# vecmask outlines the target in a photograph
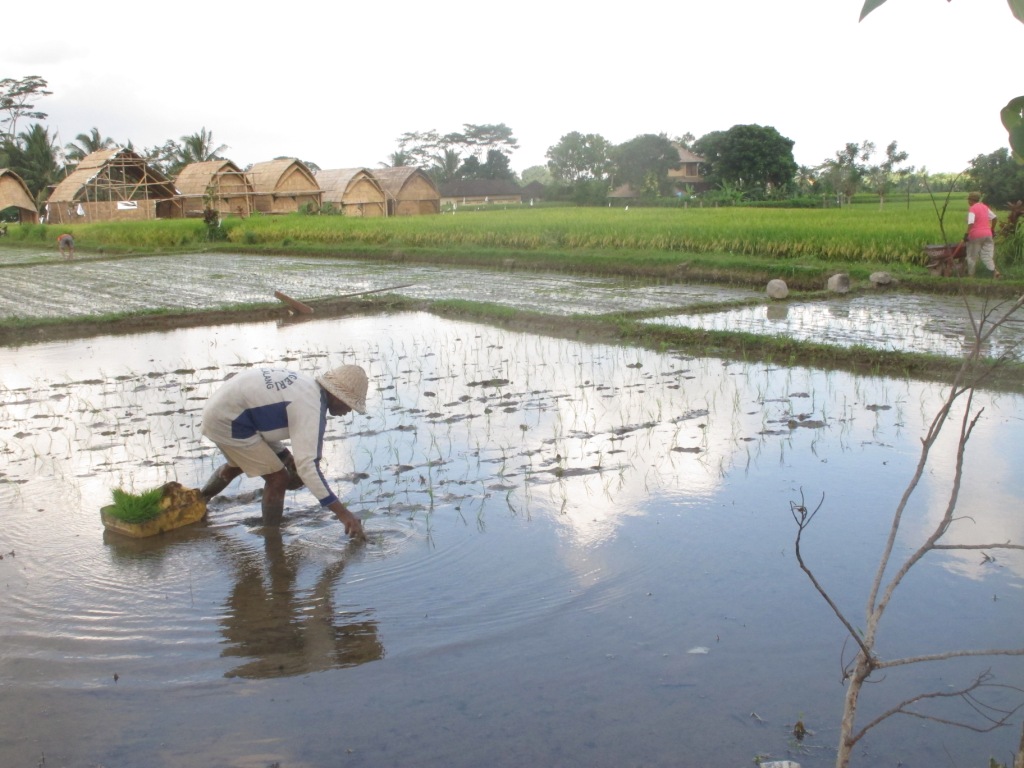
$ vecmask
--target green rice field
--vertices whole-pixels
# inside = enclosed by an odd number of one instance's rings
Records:
[[[811,260],[829,263],[848,262],[881,265],[923,265],[923,245],[960,240],[967,202],[952,198],[945,213],[945,236],[937,216],[945,201],[922,197],[836,208],[806,209],[768,209],[737,207],[616,208],[497,207],[481,210],[465,208],[435,216],[376,218],[295,215],[225,220],[221,231],[222,243],[209,242],[205,225],[198,220],[82,224],[70,228],[80,248],[153,249],[192,247],[203,242],[207,247],[307,248],[369,251],[380,250],[448,249],[453,251],[582,254],[638,253],[652,259],[677,259],[680,253],[734,255],[762,258]],[[52,242],[59,233],[56,228],[42,225],[11,226],[12,241]]]

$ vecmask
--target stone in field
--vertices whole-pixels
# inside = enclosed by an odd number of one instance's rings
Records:
[[[788,295],[788,287],[784,280],[778,279],[773,279],[768,282],[766,290],[768,296],[772,299],[785,299]]]
[[[850,291],[851,283],[849,275],[846,273],[837,273],[829,278],[827,286],[830,292],[841,293],[846,293]]]

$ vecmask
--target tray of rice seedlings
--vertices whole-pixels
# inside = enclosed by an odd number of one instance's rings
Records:
[[[106,529],[135,538],[148,537],[197,522],[206,516],[207,509],[206,502],[198,489],[188,489],[173,481],[139,494],[130,493],[120,488],[112,490],[113,504],[101,507],[101,518]]]

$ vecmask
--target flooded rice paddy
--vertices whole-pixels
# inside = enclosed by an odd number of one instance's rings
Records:
[[[7,765],[210,766],[744,766],[760,754],[816,767],[832,764],[842,697],[843,632],[795,562],[790,501],[826,499],[805,540],[805,555],[837,602],[858,622],[892,512],[916,463],[920,438],[944,393],[937,385],[585,344],[407,313],[381,316],[225,326],[1,348],[0,526],[0,750]],[[171,480],[199,486],[220,459],[199,434],[199,414],[208,395],[233,373],[252,365],[281,364],[308,371],[357,362],[370,372],[369,413],[330,420],[324,473],[368,529],[367,546],[348,546],[341,527],[304,489],[289,494],[281,531],[259,528],[259,480],[238,481],[213,503],[206,522],[154,539],[131,541],[103,532],[98,513],[116,486],[140,490]],[[884,656],[1019,645],[1024,623],[1024,557],[954,550],[929,556],[896,595],[879,642]],[[985,411],[970,442],[954,543],[1024,539],[1021,397],[980,393]],[[865,741],[855,760],[859,765],[977,765],[1009,760],[1020,734],[1012,728],[984,736],[909,718],[886,723]],[[911,694],[964,684],[989,667],[1004,682],[1020,684],[1020,661],[995,658],[909,667],[868,688],[860,715],[866,719]],[[905,556],[945,510],[953,445],[945,440],[910,507],[897,551]],[[798,718],[813,732],[799,743],[791,735]]]
[[[624,279],[516,272],[513,261],[494,271],[320,258],[217,254],[185,254],[139,257],[117,260],[77,259],[71,262],[53,261],[51,253],[0,249],[0,263],[22,263],[31,266],[0,269],[0,317],[48,317],[70,315],[90,315],[155,308],[203,309],[241,303],[271,301],[275,290],[305,300],[399,287],[396,293],[415,299],[460,299],[498,303],[523,309],[561,314],[635,311],[757,296],[757,292],[744,289],[724,289],[714,286],[641,283]]]
[[[952,296],[922,296],[882,291],[876,294],[836,295],[826,300],[769,301],[763,291],[727,286],[629,280],[625,278],[533,273],[516,270],[514,259],[495,270],[484,270],[305,257],[197,253],[108,259],[90,253],[69,262],[55,260],[52,250],[0,249],[0,287],[0,318],[27,318],[96,315],[152,309],[198,310],[271,300],[276,290],[306,301],[385,289],[416,300],[458,299],[485,302],[559,315],[666,311],[648,322],[783,336],[844,346],[858,345],[878,349],[963,357],[973,346],[972,322],[1003,306],[994,301]],[[1024,360],[1024,317],[1017,316],[1000,328],[982,351],[985,356]],[[735,302],[737,307],[700,312],[701,305],[719,305]]]
[[[941,297],[926,295],[894,295],[883,293],[811,301],[767,302],[761,305],[696,314],[684,314],[654,318],[648,322],[711,330],[726,330],[783,336],[801,341],[810,341],[847,347],[857,345],[879,350],[915,352],[958,357],[967,355],[976,344],[976,326],[980,322],[990,323],[1002,314],[999,309],[1008,305],[975,297]],[[982,351],[984,357],[1024,361],[1024,318],[1017,313],[1000,326],[987,341]]]

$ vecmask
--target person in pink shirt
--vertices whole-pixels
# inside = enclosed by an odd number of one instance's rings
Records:
[[[966,255],[968,275],[973,277],[979,259],[993,274],[994,278],[998,279],[1002,277],[994,262],[994,238],[996,215],[988,206],[981,202],[981,195],[977,192],[971,192],[968,196],[969,208],[967,218],[968,229],[964,239],[967,243]]]

